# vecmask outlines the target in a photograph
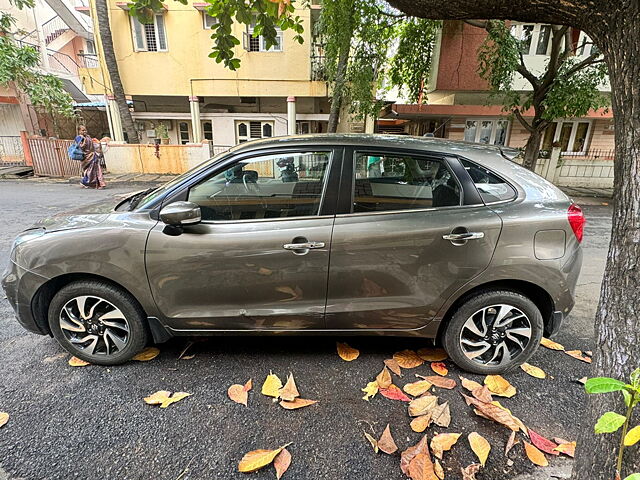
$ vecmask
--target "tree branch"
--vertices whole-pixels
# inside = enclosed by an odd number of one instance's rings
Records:
[[[532,125],[527,122],[518,108],[514,108],[513,112],[516,117],[522,125],[529,133],[533,133],[535,130]]]
[[[581,62],[577,64],[571,68],[566,72],[566,76],[570,76],[574,74],[582,69],[595,64],[604,63],[604,59],[597,60],[600,54],[596,53],[590,55]]]

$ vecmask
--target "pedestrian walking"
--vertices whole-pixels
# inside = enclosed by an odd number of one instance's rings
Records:
[[[83,176],[81,180],[81,185],[85,188],[91,188],[102,189],[106,187],[103,177],[101,164],[103,160],[102,148],[97,139],[92,139],[87,130],[86,126],[80,125],[78,128],[78,134],[75,139],[76,143],[82,151],[85,158],[81,161],[81,165]]]

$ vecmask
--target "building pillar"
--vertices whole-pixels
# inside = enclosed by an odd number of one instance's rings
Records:
[[[115,96],[111,95],[107,95],[107,108],[109,109],[111,122],[110,128],[112,136],[112,140],[119,142],[124,142],[124,138],[121,119],[120,114],[117,103],[116,104]]]
[[[288,135],[296,135],[296,96],[287,96],[287,131]]]
[[[190,96],[189,99],[191,116],[193,139],[193,143],[202,143],[202,127],[200,117],[200,113],[199,98],[196,96]]]
[[[559,169],[557,168],[561,153],[561,147],[553,147],[543,176],[552,183],[555,183],[559,174]]]
[[[33,161],[32,157],[31,150],[28,138],[28,133],[25,131],[20,131],[20,137],[23,148],[24,159],[27,166],[33,166]]]
[[[365,117],[365,133],[369,134],[373,134],[375,130],[376,118],[377,117],[369,115]]]

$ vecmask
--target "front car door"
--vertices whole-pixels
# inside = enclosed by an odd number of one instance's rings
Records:
[[[347,151],[345,155],[339,205],[333,233],[326,317],[328,329],[418,330],[426,326],[451,294],[485,269],[489,264],[501,230],[501,221],[498,215],[484,205],[470,178],[457,158],[450,158],[437,154],[379,148]]]
[[[249,154],[215,167],[211,173],[187,188],[176,199],[187,200],[201,206],[202,223],[184,229],[180,236],[166,235],[164,224],[160,223],[149,233],[146,256],[147,272],[153,296],[163,316],[164,323],[174,330],[236,330],[269,329],[292,330],[324,327],[324,317],[331,236],[334,219],[335,197],[326,186],[333,175],[336,191],[340,172],[331,169],[340,167],[341,151],[330,148],[313,148]]]

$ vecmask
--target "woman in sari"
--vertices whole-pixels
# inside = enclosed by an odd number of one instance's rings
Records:
[[[83,176],[80,182],[84,188],[91,188],[102,189],[106,187],[101,166],[103,156],[100,143],[92,139],[84,125],[78,126],[78,134],[75,141],[80,147],[84,154],[84,158],[81,163]]]

